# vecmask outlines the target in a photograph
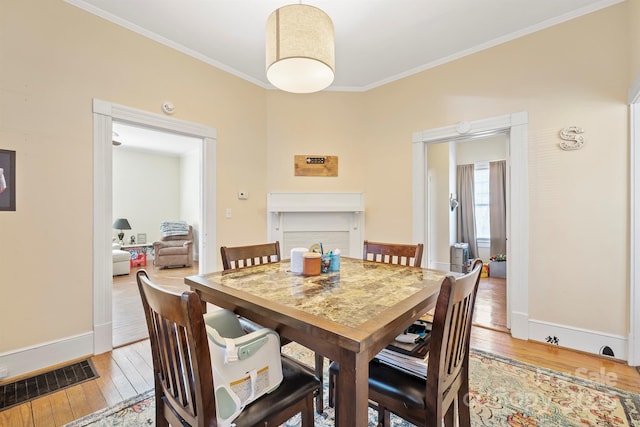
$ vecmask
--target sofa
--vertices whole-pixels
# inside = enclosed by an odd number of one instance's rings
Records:
[[[154,265],[159,268],[174,267],[190,267],[193,263],[193,249],[194,239],[192,226],[189,224],[187,234],[177,235],[163,236],[160,241],[154,242]]]
[[[130,274],[130,260],[131,256],[129,252],[121,250],[120,245],[114,243],[112,247],[113,276],[124,275]]]

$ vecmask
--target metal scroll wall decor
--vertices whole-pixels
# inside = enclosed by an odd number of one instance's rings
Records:
[[[560,138],[564,140],[559,144],[561,149],[568,151],[580,149],[584,144],[584,136],[582,135],[584,132],[583,128],[574,126],[570,126],[565,128],[560,131]]]

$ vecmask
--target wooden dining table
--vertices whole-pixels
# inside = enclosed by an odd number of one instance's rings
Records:
[[[291,273],[289,260],[245,268],[186,277],[184,282],[206,302],[228,309],[261,325],[276,330],[280,335],[298,343],[340,364],[340,373],[337,380],[336,426],[351,427],[368,425],[368,379],[369,361],[414,321],[435,306],[440,287],[447,272],[413,267],[395,265],[342,257],[340,271],[314,276]]]

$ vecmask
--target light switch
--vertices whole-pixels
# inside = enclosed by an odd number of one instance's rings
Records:
[[[227,218],[231,218],[232,216],[232,212],[231,208],[226,208],[225,217]]]

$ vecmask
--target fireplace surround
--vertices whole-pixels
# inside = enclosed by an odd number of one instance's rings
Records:
[[[325,252],[339,249],[343,255],[358,258],[362,257],[362,243],[364,239],[365,220],[364,215],[364,193],[310,192],[277,192],[267,194],[267,215],[268,241],[280,241],[282,257],[286,259],[290,257],[291,248],[303,247],[307,248],[316,243],[322,243]]]

